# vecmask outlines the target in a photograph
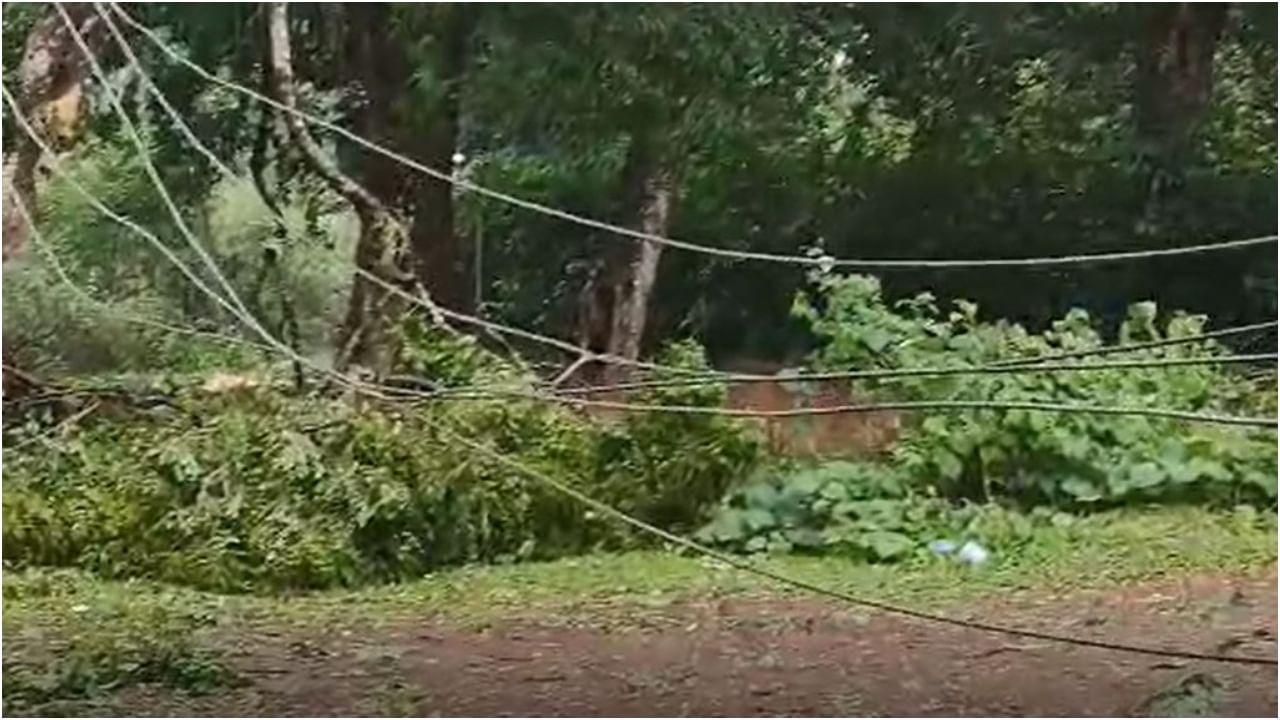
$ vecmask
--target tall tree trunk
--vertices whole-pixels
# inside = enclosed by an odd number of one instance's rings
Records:
[[[393,22],[390,3],[371,2],[367,3],[348,3],[343,6],[346,24],[345,81],[357,83],[361,90],[361,104],[353,119],[353,130],[362,136],[388,147],[405,148],[406,135],[402,130],[404,124],[403,99],[411,81],[413,68]],[[350,167],[363,186],[390,208],[407,209],[418,177],[415,171],[382,154],[361,151],[353,158]]]
[[[18,84],[15,97],[20,110],[46,143],[57,149],[69,149],[80,136],[86,107],[84,89],[89,70],[87,60],[75,43],[65,21],[56,8],[50,7],[28,34],[17,74]],[[27,241],[29,229],[9,196],[11,192],[20,197],[33,217],[37,210],[36,168],[40,158],[40,150],[25,132],[18,132],[12,144],[12,151],[4,157],[3,182],[6,198],[3,215],[3,261],[21,252]],[[105,26],[97,14],[92,3],[67,3],[62,7],[91,50],[98,52],[106,39]]]
[[[444,307],[467,313],[475,306],[470,289],[467,255],[455,230],[452,184],[426,177],[418,186],[413,202],[414,218],[411,234],[415,271],[419,280]],[[431,33],[434,41],[431,62],[438,81],[443,86],[420,143],[414,143],[417,157],[427,165],[451,172],[458,143],[461,87],[467,66],[469,43],[475,21],[475,8],[461,4],[441,4],[433,7]]]
[[[580,300],[578,340],[580,344],[595,352],[603,352],[633,360],[639,357],[646,326],[650,299],[656,278],[663,247],[657,243],[627,238],[606,249],[603,262],[589,279]],[[632,219],[630,225],[643,232],[655,235],[666,235],[669,225],[674,179],[668,160],[648,140],[636,138],[629,149],[622,176],[624,205]],[[585,366],[580,377],[589,384],[610,384],[624,380],[630,370],[626,367],[608,363],[593,363]]]
[[[1138,135],[1144,154],[1153,165],[1153,196],[1159,196],[1165,184],[1175,181],[1191,150],[1195,132],[1211,99],[1214,57],[1230,8],[1230,3],[1162,3],[1144,7],[1143,37],[1139,52],[1136,94]]]
[[[412,289],[412,276],[403,269],[405,237],[398,220],[386,204],[362,185],[354,181],[329,158],[310,135],[305,122],[292,113],[285,113],[291,141],[297,146],[306,164],[352,205],[360,222],[355,258],[357,267],[385,283],[404,290]],[[379,283],[357,274],[354,278],[346,316],[338,332],[335,365],[341,371],[357,363],[380,376],[388,375],[394,362],[395,348],[391,330],[405,310],[405,300]],[[273,2],[268,5],[268,21],[272,92],[280,102],[291,108],[297,107],[286,2]]]
[[[402,149],[426,164],[449,172],[457,146],[461,87],[467,64],[469,42],[476,19],[476,9],[462,4],[438,4],[418,9],[403,26],[396,23],[390,3],[353,3],[345,7],[348,21],[347,48],[351,78],[362,86],[364,103],[356,120],[358,132],[378,142]],[[389,206],[411,212],[410,246],[417,280],[430,291],[435,301],[446,307],[465,312],[473,306],[468,281],[467,256],[455,232],[452,185],[424,176],[380,154],[363,153],[356,168],[363,185]],[[412,83],[415,69],[427,65],[441,90],[429,101],[418,101],[412,112],[406,112],[403,100]],[[403,35],[413,33],[412,43]]]

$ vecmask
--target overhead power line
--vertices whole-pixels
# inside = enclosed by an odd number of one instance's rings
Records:
[[[1267,419],[1214,415],[1162,409],[1064,405],[1048,403],[964,403],[960,401],[945,401],[906,403],[885,403],[771,411],[748,411],[739,409],[690,406],[643,405],[596,400],[571,399],[536,393],[523,393],[524,398],[632,412],[665,412],[687,414],[718,414],[748,417],[788,417],[888,410],[921,409],[1015,409],[1121,415],[1138,415],[1247,426],[1272,427],[1276,423]],[[144,228],[112,211],[85,188],[69,176],[62,176],[95,208],[112,219],[146,238],[172,261],[206,294],[262,335],[267,342],[296,361],[331,378],[344,377],[330,369],[320,367],[300,355],[272,335],[253,318],[211,290],[156,237]],[[357,272],[433,312],[532,338],[549,339],[526,331],[521,331],[445,309],[423,298],[415,296],[357,267]],[[16,101],[5,86],[4,97],[19,125],[46,154],[54,159],[50,166],[60,176],[61,170],[50,148],[44,145],[27,120],[19,111]],[[202,247],[199,240],[187,230],[187,240],[203,256],[209,257],[209,267],[226,287],[230,287],[217,265]],[[436,398],[439,393],[413,392],[408,394],[428,398]],[[581,348],[554,340],[567,350],[581,352]],[[497,389],[487,391],[510,395],[519,391]],[[145,146],[138,137],[136,146],[145,153]],[[407,394],[405,389],[396,389],[395,395]]]
[[[515,460],[482,443],[478,443],[424,418],[424,422],[436,427],[441,434],[491,459],[514,469],[612,518],[626,523],[656,537],[687,548],[724,564],[789,586],[856,604],[925,621],[968,628],[980,631],[1148,655],[1251,665],[1276,665],[1275,659],[1219,655],[1152,648],[1058,635],[942,616],[858,597],[769,570],[649,524],[583,493],[572,486]],[[390,399],[377,389],[338,374],[337,379],[358,392],[385,399]],[[202,292],[221,300],[174,256],[166,254]],[[299,360],[296,352],[266,333],[274,351]],[[130,222],[129,226],[158,244],[158,238],[139,226]],[[4,96],[20,119],[18,108],[6,88]],[[97,201],[93,207],[110,212],[109,208]],[[127,220],[109,212],[110,217],[118,221]]]
[[[602,514],[657,538],[684,548],[733,568],[791,587],[845,602],[927,622],[965,628],[988,633],[1042,640],[1058,643],[1145,655],[1238,664],[1276,666],[1275,658],[1249,657],[1171,650],[1028,630],[988,622],[967,620],[908,608],[858,596],[780,573],[653,525],[592,497],[572,486],[538,469],[514,459],[484,443],[471,439],[479,434],[468,432],[469,438],[425,417],[422,421],[446,438],[492,461],[546,485]]]
[[[634,360],[619,356],[594,352],[561,340],[492,322],[444,308],[426,298],[410,294],[362,268],[356,267],[356,272],[366,279],[427,309],[435,317],[447,317],[488,331],[541,343],[579,356],[576,365],[586,361],[606,362],[627,365],[654,370],[663,370],[684,375],[694,375],[697,371]],[[142,79],[148,91],[154,96],[182,134],[219,170],[230,179],[238,176],[213,153],[207,149],[155,85],[141,65],[132,49],[107,12],[102,12],[101,5],[96,3],[100,14],[133,67]],[[1053,358],[1075,357],[1121,351],[1124,346],[1054,354]],[[1172,338],[1143,344],[1134,344],[1132,349],[1197,341]],[[744,382],[772,380],[773,376],[756,376],[741,374],[728,374],[723,377]],[[149,29],[137,25],[121,9],[120,16],[147,35]],[[1200,337],[1206,339],[1214,335],[1225,336],[1230,330],[1204,334]],[[1033,362],[1039,359],[1005,361],[1011,365]],[[288,111],[294,110],[275,102],[272,98],[263,96],[264,101],[270,101]],[[926,368],[920,374],[930,374]]]
[[[45,240],[41,232],[37,229],[34,219],[22,198],[15,194],[11,198],[18,212],[31,232],[31,239],[38,252],[45,260],[63,285],[83,302],[131,323],[171,333],[199,337],[258,350],[271,350],[269,345],[222,333],[178,326],[167,322],[125,311],[110,302],[104,301],[94,297],[75,282],[57,257],[57,252]]]
[[[152,30],[135,19],[115,3],[108,3],[121,19],[139,32],[173,61],[187,68],[206,80],[243,94],[337,134],[373,152],[462,190],[548,216],[617,235],[670,247],[734,260],[761,261],[804,266],[876,269],[933,269],[995,267],[1064,266],[1194,254],[1251,247],[1277,242],[1276,235],[1178,247],[1045,257],[975,259],[860,259],[781,254],[714,247],[636,230],[590,218],[489,188],[449,172],[426,165],[319,117],[288,105],[246,86],[221,77],[181,54]]]
[[[789,374],[739,376],[721,373],[707,373],[702,376],[645,380],[608,385],[568,388],[556,391],[561,395],[593,395],[637,390],[734,384],[778,383],[801,383],[837,380],[897,380],[907,378],[994,374],[1022,374],[1089,371],[1099,371],[1113,369],[1149,369],[1192,366],[1248,364],[1277,359],[1277,353],[1255,353],[1257,354],[1096,362],[1088,363],[1055,363],[1043,362],[1009,365],[998,364],[944,367],[918,367],[820,372],[800,372]],[[1044,359],[1052,359],[1052,354],[1045,354]]]
[[[998,366],[1013,366],[1038,363],[1050,359],[1056,360],[1061,359],[1089,357],[1123,352],[1143,350],[1197,343],[1206,340],[1216,339],[1280,327],[1280,321],[1266,321],[1240,326],[1236,326],[1209,331],[1193,335],[1170,337],[1159,339],[1077,350],[1056,352],[1049,355],[1013,359],[994,363]]]
[[[88,64],[96,80],[100,84],[126,135],[139,153],[143,168],[182,236],[226,294],[225,298],[215,292],[218,302],[270,343],[275,339],[256,319],[220,270],[213,258],[193,233],[163,182],[152,160],[140,132],[126,111],[118,92],[111,83],[96,54],[92,51],[61,2],[55,2],[54,7],[61,16],[67,32]],[[13,110],[16,116],[20,111],[20,105],[12,101]],[[25,129],[36,140],[36,135],[28,125]]]
[[[444,308],[426,298],[416,296],[362,268],[356,267],[355,272],[371,282],[411,303],[418,304],[432,313],[466,324],[499,333],[533,341],[578,355],[580,360],[606,362],[683,375],[690,377],[643,381],[602,386],[557,390],[561,395],[585,395],[645,388],[710,384],[752,383],[785,381],[798,382],[831,379],[887,379],[904,377],[1023,372],[1092,370],[1110,368],[1147,368],[1186,365],[1231,364],[1275,359],[1275,354],[1264,354],[1202,358],[1172,358],[1110,363],[1040,366],[1044,362],[1064,358],[1075,358],[1176,345],[1191,344],[1277,326],[1275,321],[1213,331],[1197,335],[1055,353],[980,366],[858,370],[778,375],[708,372],[628,359],[620,356],[594,352],[560,339],[509,326]],[[469,388],[444,389],[441,394],[467,393]]]
[[[1280,422],[1275,418],[1239,416],[1136,406],[1113,406],[1026,401],[974,400],[947,400],[891,401],[771,410],[694,405],[652,404],[567,397],[525,390],[493,388],[470,397],[477,400],[494,399],[502,396],[557,403],[575,407],[587,407],[635,413],[658,413],[746,418],[788,418],[895,411],[939,410],[948,411],[983,410],[1014,410],[1076,414],[1144,417],[1217,424],[1275,429]]]

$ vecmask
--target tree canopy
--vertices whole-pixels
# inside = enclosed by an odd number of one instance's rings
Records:
[[[542,204],[643,232],[745,251],[869,258],[1000,258],[1153,249],[1262,235],[1276,231],[1275,10],[1267,5],[1115,4],[672,6],[409,5],[293,4],[286,19],[297,106],[440,171]],[[215,249],[273,323],[299,325],[297,342],[317,350],[331,345],[344,308],[349,324],[363,283],[350,273],[351,258],[399,284],[406,272],[442,306],[561,336],[592,349],[636,357],[672,338],[696,337],[718,362],[741,356],[778,361],[804,351],[813,339],[788,316],[792,298],[807,282],[799,266],[733,260],[668,249],[463,191],[320,129],[309,130],[333,168],[374,198],[405,235],[388,248],[398,269],[376,268],[352,244],[370,243],[376,234],[351,230],[374,221],[323,179],[281,111],[203,79],[176,63],[121,16],[113,16],[146,72],[202,140],[252,182],[253,192],[228,185],[158,109],[91,3],[65,5],[135,115],[163,177],[195,218],[221,217]],[[972,297],[986,313],[1041,325],[1072,307],[1084,307],[1114,326],[1135,298],[1206,313],[1227,325],[1275,315],[1274,248],[1262,248],[1137,262],[1038,268],[911,269],[884,271],[886,293],[902,297],[928,287],[941,298]],[[6,8],[6,84],[63,154],[65,165],[147,224],[165,224],[163,206],[149,198],[117,118],[51,5],[35,3]],[[121,7],[176,52],[221,76],[276,97],[266,5],[149,5]],[[80,273],[100,279],[115,297],[136,294],[142,276],[192,314],[209,310],[107,221],[52,235]],[[7,187],[26,196],[56,228],[80,204],[62,185],[36,171],[31,143],[6,116],[6,170],[19,173]],[[41,61],[40,48],[57,52],[67,68]]]

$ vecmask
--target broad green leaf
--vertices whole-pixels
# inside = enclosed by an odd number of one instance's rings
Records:
[[[759,508],[749,508],[741,512],[741,518],[748,530],[752,532],[757,532],[774,526],[776,522],[774,515],[770,511]]]
[[[1167,479],[1166,475],[1155,462],[1143,462],[1131,467],[1128,476],[1128,485],[1133,488],[1145,489],[1157,486]]]
[[[879,560],[893,560],[904,556],[910,553],[915,545],[911,538],[900,533],[880,531],[867,533],[862,537],[862,542]]]
[[[1092,482],[1082,478],[1072,477],[1063,481],[1060,486],[1062,490],[1072,496],[1077,500],[1083,502],[1092,502],[1102,499],[1102,494]]]

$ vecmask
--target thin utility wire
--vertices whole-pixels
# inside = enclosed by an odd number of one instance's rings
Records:
[[[18,103],[6,85],[0,85],[0,93],[20,129],[24,131],[49,162],[49,169],[52,176],[65,182],[98,212],[124,227],[142,236],[202,292],[234,317],[244,322],[238,308],[211,288],[157,236],[127,217],[119,214],[103,203],[99,198],[63,169],[57,156],[35,131],[26,117],[20,112]]]
[[[516,390],[495,390],[494,392],[529,399],[636,412],[663,412],[687,414],[720,414],[729,416],[788,417],[902,409],[995,409],[1000,408],[1100,414],[1128,414],[1247,426],[1273,427],[1275,423],[1267,419],[1214,415],[1148,408],[1130,408],[1031,403],[1015,404],[985,403],[981,404],[950,401],[848,405],[824,408],[805,408],[777,411],[749,411],[738,409],[685,406],[644,405],[597,400],[569,399],[535,393],[526,393]],[[153,234],[110,210],[81,185],[64,176],[96,209],[147,238],[156,246],[164,250],[167,258],[176,263],[192,281],[236,316],[252,326],[272,344],[295,360],[330,377],[344,377],[332,370],[319,367],[276,339],[246,311],[242,313],[210,290]],[[514,329],[444,309],[428,300],[415,296],[357,267],[357,272],[388,289],[435,312],[467,319],[483,326],[510,331]],[[4,96],[19,124],[47,155],[52,155],[19,111],[16,101],[5,87]],[[394,395],[433,398],[437,393],[397,388]],[[210,271],[221,279],[224,287],[229,287],[215,261],[209,257]],[[187,240],[203,256],[207,256],[199,240],[188,231]],[[539,338],[543,336],[516,330],[522,337]],[[138,137],[135,146],[145,154],[145,146]],[[564,342],[562,347],[574,352],[581,349]],[[54,161],[51,166],[56,175],[60,169]],[[160,181],[157,189],[167,196]],[[177,220],[178,211],[174,208],[170,210]],[[159,181],[159,177],[152,177],[153,184]]]
[[[1164,346],[1198,343],[1216,337],[1223,337],[1277,325],[1275,321],[1237,328],[1229,328],[1184,338],[1174,338],[1051,354],[990,365],[954,368],[913,368],[774,375],[708,372],[634,360],[620,356],[594,352],[560,339],[508,326],[444,308],[427,299],[416,296],[357,266],[355,273],[408,301],[451,319],[498,333],[524,338],[579,355],[579,361],[598,361],[693,376],[591,387],[557,390],[562,395],[587,395],[629,389],[723,383],[800,382],[826,379],[889,378],[994,373],[1038,372],[1045,369],[1066,371],[1103,369],[1107,367],[1132,368],[1253,362],[1276,358],[1274,354],[1204,358],[1171,358],[1143,361],[1050,366],[1046,368],[1038,364],[1046,360],[1106,354]],[[465,394],[473,389],[463,387],[437,391],[447,395]]]
[[[112,107],[130,141],[138,151],[146,173],[182,235],[227,294],[227,298],[251,327],[264,335],[269,335],[257,322],[232,286],[218,269],[212,257],[195,237],[160,177],[159,173],[146,149],[146,144],[139,130],[124,108],[122,100],[113,86],[95,53],[90,48],[61,2],[53,2],[54,7],[61,17],[65,28],[90,68],[95,79],[101,86],[104,94]]]
[[[845,602],[919,620],[996,634],[1154,656],[1237,664],[1276,666],[1275,658],[1248,657],[1170,650],[1021,629],[987,622],[967,620],[908,608],[859,596],[813,583],[762,567],[752,562],[709,547],[689,538],[670,532],[632,516],[608,504],[598,500],[540,470],[518,461],[484,443],[476,441],[424,417],[423,422],[449,440],[489,459],[546,485],[600,513],[655,537],[687,549],[731,567],[781,584]]]
[[[768,410],[706,406],[638,403],[556,396],[544,393],[498,388],[475,400],[498,400],[494,395],[557,403],[574,407],[588,407],[634,413],[659,413],[689,415],[704,415],[743,418],[788,418],[895,411],[939,410],[952,411],[975,410],[1017,410],[1074,414],[1146,417],[1226,425],[1275,429],[1280,423],[1277,418],[1239,416],[1134,406],[1103,406],[1026,401],[936,400],[912,401],[894,401]]]
[[[7,86],[0,84],[0,92],[17,124],[37,146],[49,161],[49,171],[54,178],[63,180],[99,213],[143,238],[182,273],[197,289],[246,325],[256,330],[276,352],[280,352],[302,365],[339,382],[348,381],[345,376],[316,364],[276,338],[249,313],[241,310],[215,291],[162,241],[158,236],[129,218],[117,213],[63,169],[57,157],[34,130],[29,121],[21,112],[15,99]],[[188,240],[199,247],[198,253],[207,254],[198,239],[191,235]],[[221,272],[216,262],[211,260],[211,272],[221,277]],[[223,284],[228,285],[223,277]]]
[[[710,385],[769,383],[801,383],[837,380],[893,380],[907,378],[994,374],[1018,374],[1109,370],[1107,369],[1148,369],[1189,366],[1245,364],[1280,358],[1275,352],[1239,355],[1116,361],[1106,361],[1091,363],[1039,363],[1032,365],[985,365],[942,367],[909,367],[901,368],[800,373],[742,377],[713,373],[697,377],[657,379],[597,386],[568,388],[556,391],[561,395],[591,395],[647,389],[690,387]]]
[[[1274,659],[1207,654],[1151,648],[1044,633],[955,618],[914,610],[855,596],[769,570],[654,526],[589,496],[573,487],[524,464],[512,459],[484,444],[475,442],[423,417],[424,422],[436,428],[443,435],[495,461],[508,466],[602,513],[669,542],[677,544],[731,567],[790,586],[847,602],[925,621],[968,628],[991,633],[1010,635],[1089,647],[1157,656],[1251,665],[1277,665]],[[384,398],[388,397],[374,389],[338,374],[338,379],[356,391]],[[282,342],[275,341],[270,344],[278,352],[298,360],[297,353]],[[207,294],[213,294],[207,286],[196,281],[196,287]],[[143,229],[146,238],[159,240]],[[17,104],[13,103],[13,112],[18,115]],[[5,98],[12,102],[6,88]],[[187,272],[183,272],[190,279],[197,280]],[[95,207],[106,207],[99,202]]]
[[[270,350],[270,346],[244,338],[217,332],[183,327],[123,310],[112,303],[94,297],[73,280],[57,256],[56,250],[48,246],[42,234],[36,227],[34,220],[22,198],[15,193],[11,199],[19,213],[31,231],[31,240],[37,251],[53,271],[61,283],[85,304],[96,307],[127,322],[172,333],[204,338],[257,350]]]
[[[355,272],[383,288],[427,309],[435,317],[441,315],[488,331],[538,342],[577,355],[576,366],[586,362],[606,362],[694,376],[698,371],[635,360],[605,353],[597,353],[561,340],[485,320],[444,308],[428,299],[413,295],[358,266]],[[158,101],[175,125],[195,148],[226,176],[233,178],[238,176],[203,144],[152,81],[129,44],[110,17],[110,13],[102,11],[102,3],[95,3],[95,7],[148,90]],[[776,380],[776,376],[741,374],[725,374],[720,376],[743,382],[760,382]],[[1053,357],[1070,357],[1121,351],[1118,347],[1059,354]],[[140,26],[122,10],[115,7],[126,22],[148,35],[149,29]],[[294,109],[263,95],[263,101],[270,101],[273,106],[289,111]],[[1170,339],[1150,344],[1140,344],[1133,347],[1153,347],[1163,344],[1176,344]],[[1010,365],[1033,361],[1034,359],[1006,361]],[[297,113],[305,119],[314,119],[304,113]],[[594,392],[605,392],[610,388],[599,388]]]
[[[1280,324],[1277,320],[1224,328],[1201,333],[1196,335],[1167,338],[1071,351],[1056,352],[1050,355],[1026,358],[1018,358],[994,363],[999,366],[1011,366],[1036,363],[1046,359],[1055,359],[1077,358],[1131,351],[1151,349],[1194,343],[1202,341],[1255,332],[1267,329],[1276,329]]]
[[[360,275],[424,308],[434,317],[447,317],[488,331],[538,342],[583,357],[606,362],[624,362],[638,367],[676,372],[690,372],[690,370],[633,360],[614,355],[594,353],[586,349],[561,340],[488,321],[481,318],[443,308],[429,299],[405,291],[357,265],[353,269]],[[171,122],[195,149],[201,154],[225,177],[237,181],[240,176],[204,144],[190,127],[180,112],[174,108],[143,66],[127,40],[107,12],[103,12],[101,3],[94,2],[95,10],[105,23],[135,74],[169,117]]]
[[[367,139],[336,124],[287,105],[244,85],[222,78],[182,55],[150,29],[127,13],[116,3],[108,3],[121,19],[143,35],[173,61],[189,69],[206,80],[243,94],[333,132],[371,151],[460,189],[541,214],[617,235],[679,249],[736,260],[747,260],[829,268],[900,269],[920,269],[1031,266],[1062,266],[1192,254],[1242,248],[1277,242],[1277,235],[1270,235],[1230,241],[1169,248],[1046,257],[977,259],[848,259],[742,251],[699,244],[627,228],[579,215],[489,188],[448,172],[431,167]]]
[[[494,395],[629,412],[662,412],[678,414],[698,414],[737,417],[778,418],[873,412],[881,410],[915,410],[1016,409],[1034,411],[1141,416],[1230,425],[1275,428],[1278,421],[1274,418],[1246,417],[1141,407],[1077,405],[1050,403],[981,401],[927,401],[850,404],[820,408],[799,408],[772,411],[714,407],[643,404],[558,396],[550,394],[494,387],[481,390],[480,398]],[[428,303],[358,267],[357,273],[414,303]],[[428,306],[450,317],[465,318],[503,330],[513,330],[504,326],[450,311],[432,303]],[[442,391],[422,394],[434,398],[441,397]],[[1036,368],[1009,368],[1010,371],[1034,371]],[[518,331],[527,337],[544,337],[525,331]],[[756,382],[762,376],[746,376]],[[776,381],[777,376],[763,376]],[[556,343],[564,342],[547,338]]]

